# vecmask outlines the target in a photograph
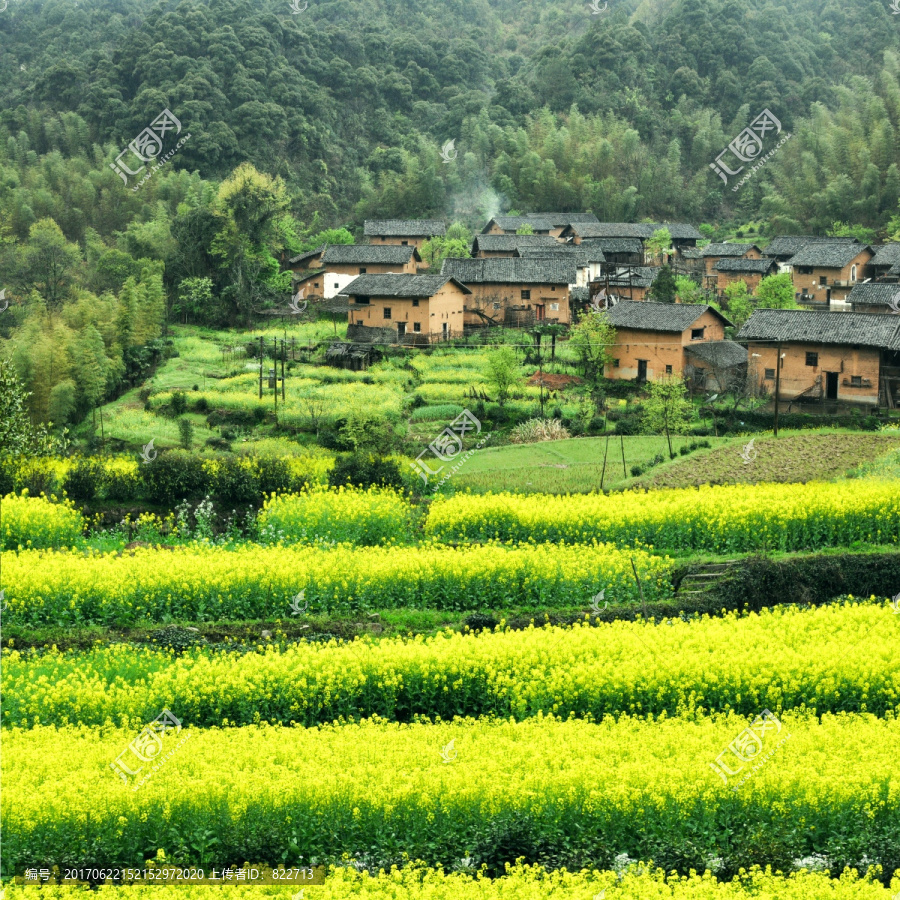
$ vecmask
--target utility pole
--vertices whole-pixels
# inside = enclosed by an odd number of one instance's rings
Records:
[[[285,403],[285,367],[286,345],[286,340],[282,340],[281,370],[282,392],[282,402]]]
[[[263,397],[263,368],[264,362],[263,341],[263,337],[261,334],[259,341],[259,400],[261,401]]]
[[[777,346],[776,369],[775,399],[774,422],[774,436],[778,437],[779,407],[780,373],[781,369],[781,343],[779,342]]]

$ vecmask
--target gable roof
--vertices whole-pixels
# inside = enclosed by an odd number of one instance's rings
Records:
[[[507,216],[499,215],[491,218],[481,233],[485,233],[490,230],[491,226],[495,223],[502,229],[507,232],[514,232],[522,227],[529,226],[533,228],[535,232],[540,231],[544,231],[548,232],[554,227],[550,221],[537,216]]]
[[[365,236],[420,237],[428,237],[446,234],[446,225],[438,220],[411,220],[389,219],[387,220],[365,220],[364,225],[364,232]]]
[[[514,252],[517,248],[537,246],[551,247],[560,246],[554,237],[550,235],[486,234],[480,234],[473,239],[472,250],[473,254],[479,251],[492,252]]]
[[[292,284],[296,286],[305,282],[312,278],[323,274],[327,270],[320,268],[318,269],[312,269],[304,271],[300,273],[292,273]]]
[[[900,285],[885,283],[866,282],[854,286],[847,296],[846,301],[852,303],[858,303],[868,305],[889,306],[893,298],[900,295]]]
[[[616,327],[640,330],[681,333],[688,328],[707,311],[711,311],[727,325],[733,324],[714,309],[706,305],[696,304],[673,304],[647,301],[631,301],[621,300],[607,311],[607,318],[610,324]]]
[[[766,256],[774,256],[789,257],[794,255],[807,245],[813,243],[859,243],[855,238],[845,237],[833,237],[809,235],[779,235],[774,238],[762,252]]]
[[[527,218],[535,218],[542,219],[549,222],[555,227],[562,227],[574,223],[598,223],[599,221],[593,213],[570,213],[548,212],[546,213],[526,213]]]
[[[875,254],[869,265],[875,266],[892,266],[900,263],[900,243],[890,243],[874,248]]]
[[[582,238],[637,238],[643,240],[650,238],[654,232],[663,228],[668,229],[672,238],[676,240],[701,240],[702,236],[693,225],[685,223],[621,223],[601,222],[596,224],[575,222],[568,225],[568,230]]]
[[[816,242],[808,244],[802,248],[792,257],[786,263],[791,266],[802,266],[836,268],[841,268],[849,263],[862,251],[870,249],[867,245],[856,243],[847,243],[837,244]]]
[[[362,244],[358,245],[328,245],[322,259],[322,266],[348,264],[382,264],[403,265],[409,263],[410,258],[421,259],[415,247],[400,245],[387,245]]]
[[[759,250],[757,245],[749,243],[711,243],[704,247],[701,252],[704,257],[710,256],[725,257],[742,257],[746,253],[753,249]]]
[[[649,288],[659,274],[661,267],[639,266],[632,266],[616,270],[608,279],[610,286],[623,287],[627,286]]]
[[[776,267],[777,263],[772,259],[721,258],[715,263],[714,268],[716,271],[727,272],[744,272],[754,274],[767,274]]]
[[[517,251],[519,257],[531,258],[536,257],[553,257],[572,260],[581,268],[592,262],[599,263],[605,262],[605,256],[600,248],[587,245],[557,244],[553,246],[529,247],[520,247]]]
[[[700,259],[703,255],[702,250],[695,247],[686,247],[681,249],[680,254],[684,259]]]
[[[582,244],[576,246],[583,246],[586,244],[592,247],[599,247],[606,254],[637,254],[643,256],[643,245],[641,239],[637,238],[589,238],[583,239]]]
[[[301,264],[306,261],[315,257],[324,252],[328,245],[324,244],[313,250],[299,254],[289,259],[287,264],[292,265]]]
[[[791,342],[876,347],[881,348],[900,349],[900,320],[893,316],[851,312],[829,312],[808,310],[756,309],[736,337],[740,341]]]
[[[746,348],[734,341],[703,341],[690,344],[684,348],[688,353],[718,368],[726,368],[747,363],[748,359],[748,352]]]
[[[508,258],[468,259],[445,258],[440,274],[454,277],[463,283],[546,284],[574,284],[577,279],[577,267],[574,260],[545,257],[533,258],[512,257]]]
[[[428,274],[424,275],[404,274],[365,274],[357,277],[341,291],[341,295],[408,298],[416,298],[431,297],[448,282],[454,282],[465,294],[470,294],[471,290],[449,275]]]

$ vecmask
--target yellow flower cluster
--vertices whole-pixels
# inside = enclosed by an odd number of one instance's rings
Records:
[[[544,628],[481,635],[446,633],[430,638],[322,645],[315,643],[245,655],[236,666],[232,652],[194,653],[173,658],[169,653],[116,645],[82,654],[51,653],[27,658],[9,652],[3,667],[4,725],[137,725],[154,717],[161,708],[177,709],[185,724],[209,726],[221,723],[315,724],[375,716],[390,719],[415,715],[451,719],[456,715],[497,715],[522,720],[542,713],[593,720],[624,711],[637,715],[731,709],[748,716],[766,707],[774,712],[803,707],[816,712],[864,711],[886,716],[900,702],[900,650],[891,605],[885,603],[729,616],[690,623],[675,620],[660,624],[620,621],[594,627]]]
[[[324,883],[303,892],[310,900],[588,900],[592,897],[607,900],[793,900],[891,900],[893,890],[900,889],[900,879],[895,880],[891,891],[872,879],[849,873],[839,880],[822,873],[801,872],[787,878],[755,868],[727,883],[720,883],[709,873],[666,877],[661,870],[638,866],[620,875],[613,872],[547,872],[537,866],[512,867],[508,876],[496,880],[460,873],[449,873],[419,865],[377,874],[359,873],[349,866],[331,867]],[[230,897],[235,888],[172,886],[160,885],[118,887],[107,885],[98,888],[95,896],[102,900],[206,900],[212,897]],[[7,888],[7,900],[71,900],[72,887],[12,887]],[[289,896],[284,886],[263,887],[241,886],[240,897],[249,900]]]
[[[51,548],[70,546],[80,538],[84,530],[85,522],[81,514],[68,503],[58,503],[44,497],[30,497],[24,494],[4,496],[0,502],[0,550],[13,550],[27,548]]]
[[[373,488],[363,490],[341,487],[331,490],[323,489],[307,490],[297,494],[274,496],[266,502],[258,517],[259,534],[263,541],[275,543],[288,543],[322,541],[347,542],[367,546],[412,538],[412,508],[403,496],[392,490]]]
[[[782,484],[744,484],[648,492],[634,491],[607,495],[518,495],[510,493],[456,496],[437,500],[431,507],[425,533],[437,539],[452,541],[477,540],[585,542],[593,539],[631,546],[635,541],[659,548],[727,553],[765,549],[791,550],[849,545],[855,542],[896,543],[900,538],[900,493],[893,482],[850,481],[833,483]]]
[[[139,865],[154,847],[185,863],[245,860],[251,846],[259,864],[297,857],[337,859],[352,848],[402,849],[415,859],[467,857],[485,822],[523,814],[546,846],[562,847],[575,834],[584,845],[647,860],[663,835],[677,851],[743,860],[744,866],[820,853],[861,860],[896,823],[900,814],[900,781],[896,761],[900,719],[848,714],[816,716],[787,713],[762,736],[761,764],[730,762],[743,783],[725,783],[712,764],[729,745],[748,746],[742,739],[752,721],[736,716],[636,718],[610,716],[598,724],[538,718],[522,722],[459,720],[452,723],[399,725],[371,722],[309,729],[267,726],[170,730],[162,736],[161,765],[143,764],[153,781],[137,792],[110,767],[124,753],[132,782],[146,774],[128,746],[137,736],[135,729],[47,728],[4,730],[3,767],[4,862],[15,871],[25,858],[90,863],[92,848],[102,847],[104,859],[122,865]],[[219,839],[213,856],[199,848],[210,833]]]
[[[430,608],[464,610],[507,607],[511,605],[578,606],[605,587],[608,602],[632,602],[639,598],[630,563],[634,557],[647,601],[671,598],[671,560],[636,551],[623,552],[605,544],[572,547],[495,545],[452,548],[438,545],[363,548],[341,545],[331,548],[307,545],[291,547],[241,546],[236,550],[198,545],[161,549],[139,548],[125,555],[96,552],[90,555],[28,550],[4,561],[9,609],[4,618],[13,623],[75,623],[126,624],[140,621],[250,619],[290,616],[292,598],[303,589],[311,611],[353,609]]]

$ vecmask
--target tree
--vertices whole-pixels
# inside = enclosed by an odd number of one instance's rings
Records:
[[[516,235],[531,235],[535,234],[533,227],[529,224],[522,224],[516,231]]]
[[[79,248],[66,240],[60,228],[52,218],[44,218],[31,226],[27,242],[20,251],[17,280],[25,290],[36,290],[51,307],[58,307],[68,295],[70,287],[76,275],[81,256]]]
[[[430,268],[439,268],[445,258],[470,258],[470,243],[458,238],[449,238],[445,236],[436,236],[424,242],[420,248],[419,252],[423,260],[428,263]]]
[[[799,309],[795,299],[793,282],[790,273],[783,273],[762,278],[755,294],[757,308]]]
[[[183,417],[178,420],[179,436],[179,441],[182,448],[187,451],[190,451],[193,441],[193,436],[194,428],[193,423],[188,419]]]
[[[589,313],[571,329],[569,345],[577,354],[585,380],[594,385],[602,379],[605,366],[612,362],[612,351],[616,338],[615,330],[609,323],[606,311]]]
[[[693,413],[693,406],[686,393],[685,381],[679,376],[669,376],[658,381],[650,383],[648,389],[649,395],[643,404],[642,431],[646,434],[658,434],[664,432],[668,442],[670,457],[674,456],[671,440],[671,434],[688,434]]]
[[[47,455],[64,452],[67,442],[65,428],[59,437],[53,436],[45,425],[32,425],[25,405],[29,395],[18,376],[10,359],[0,357],[0,458],[9,457]]]
[[[703,288],[692,279],[684,276],[677,276],[675,279],[676,299],[683,304],[703,304],[707,302],[707,295]]]
[[[502,346],[489,353],[484,375],[489,384],[495,389],[498,403],[502,406],[508,398],[512,389],[522,383],[523,379],[517,357],[513,348],[508,346]]]
[[[196,320],[202,318],[204,311],[208,310],[212,303],[213,298],[212,291],[212,279],[205,277],[183,279],[179,286],[178,297],[173,310],[176,316],[183,317],[183,321],[187,325],[189,315]]]
[[[869,244],[874,242],[876,238],[876,229],[867,227],[860,225],[851,225],[845,222],[839,221],[835,221],[830,228],[825,231],[827,235],[833,237],[853,237],[864,244]]]
[[[662,254],[672,252],[672,237],[668,228],[664,227],[655,230],[645,244],[645,251],[652,261],[662,258]]]
[[[736,329],[740,329],[749,318],[753,310],[752,299],[745,281],[740,279],[730,282],[724,289],[725,299],[725,306],[728,317],[734,325]]]
[[[667,265],[663,265],[651,286],[648,293],[648,299],[652,301],[667,303],[674,303],[676,292],[676,283],[671,268]]]

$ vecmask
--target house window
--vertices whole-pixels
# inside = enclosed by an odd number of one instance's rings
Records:
[[[550,306],[551,311],[558,311],[559,309],[559,303],[551,303]]]
[[[365,268],[367,267],[360,267],[359,270],[359,274],[361,275],[366,274],[367,269]]]
[[[521,299],[524,300],[529,300],[530,298],[530,289],[522,289],[521,292]]]
[[[383,316],[385,320],[391,319],[391,308],[386,306],[383,310]]]
[[[413,299],[412,304],[413,307],[418,307],[420,303],[420,299]]]
[[[551,285],[550,289],[555,292],[556,288],[556,286],[555,285]]]
[[[315,288],[319,288],[319,283],[317,282],[315,282],[314,285]]]
[[[618,368],[620,365],[620,358],[616,358],[612,360],[612,364],[613,368]]]
[[[356,304],[361,305],[370,305],[370,298],[366,296],[359,296],[355,298]]]
[[[818,352],[806,352],[806,366],[810,366],[814,367],[818,366]]]
[[[502,303],[494,301],[496,302],[493,302],[493,308],[494,310],[498,310],[501,308],[501,304]]]
[[[337,282],[334,283],[334,288],[337,289],[339,289],[339,283]]]
[[[400,242],[402,246],[406,246],[408,245],[408,241],[404,240]]]
[[[765,368],[764,378],[767,380],[774,380],[776,376],[774,368]]]
[[[856,281],[857,277],[857,266],[854,264],[851,268],[850,277],[852,281]]]
[[[819,281],[820,286],[826,286],[828,282],[826,276],[820,276]]]
[[[672,365],[666,365],[665,368],[665,372],[667,375],[671,375],[673,371],[673,369]]]
[[[417,322],[416,322],[414,323],[413,324],[413,328],[414,332],[421,332],[421,323]]]
[[[851,387],[862,387],[862,376],[851,376]]]
[[[705,327],[699,328],[693,328],[691,332],[691,340],[703,340],[704,337]]]

